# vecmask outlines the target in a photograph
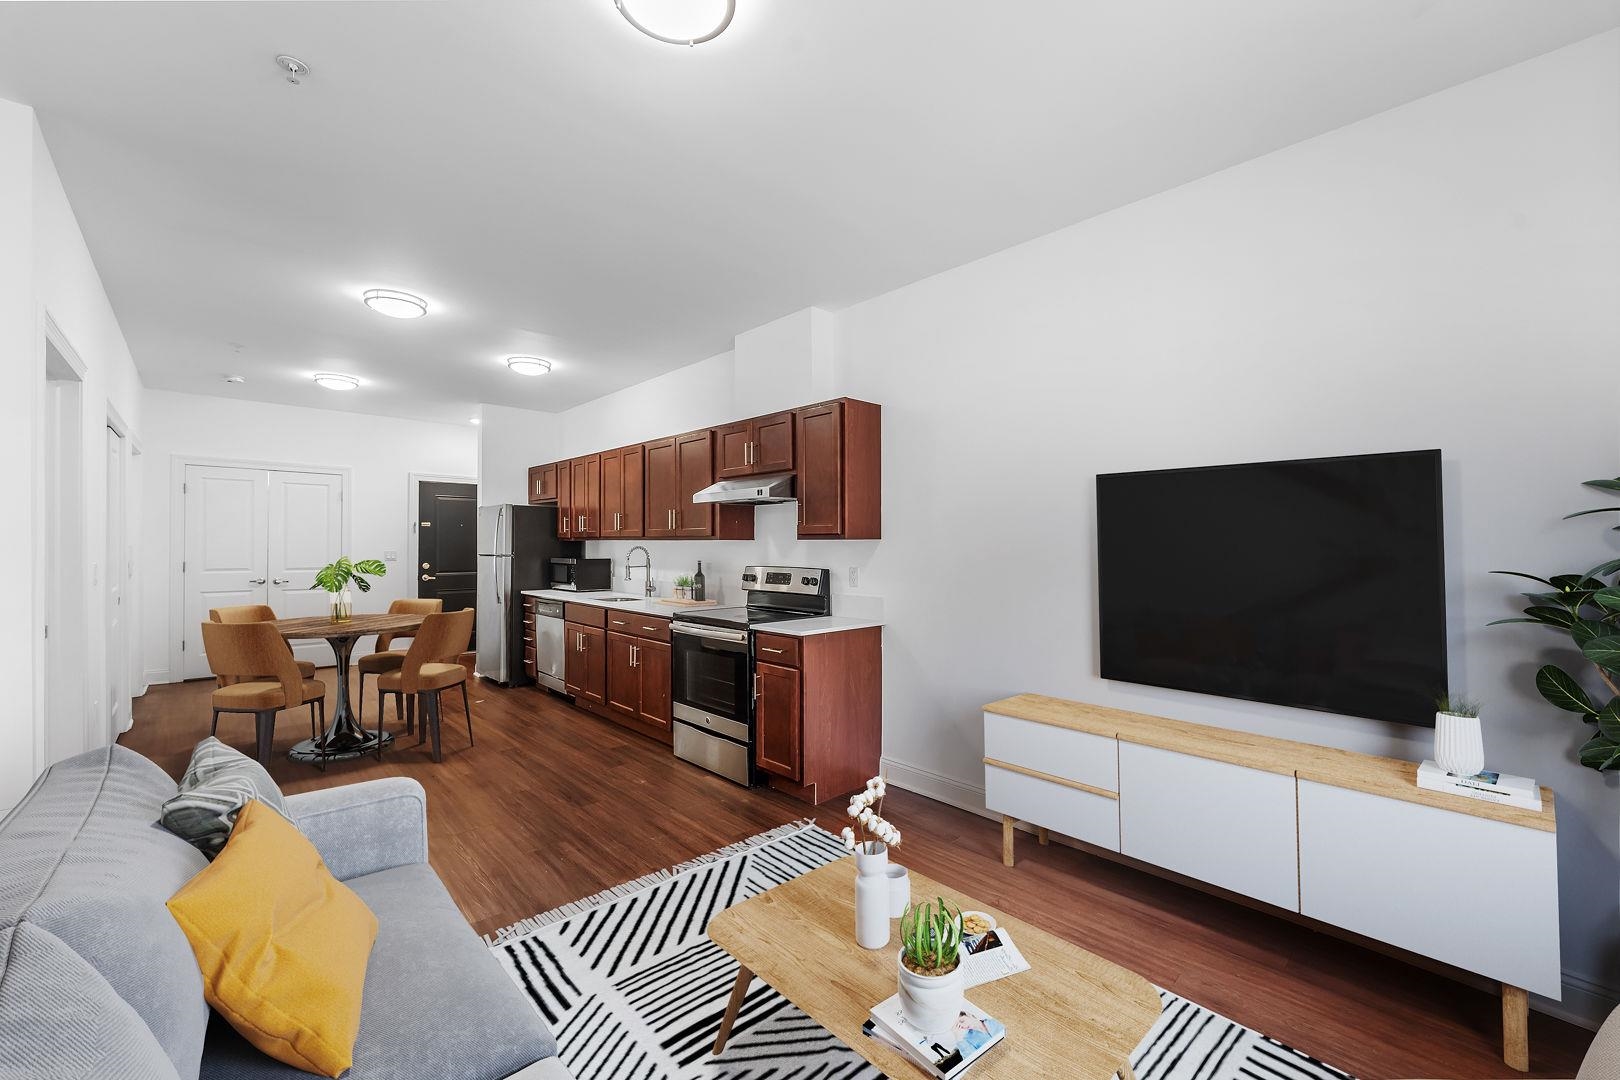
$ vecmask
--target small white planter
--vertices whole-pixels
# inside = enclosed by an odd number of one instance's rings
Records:
[[[1434,747],[1434,759],[1442,769],[1454,776],[1472,776],[1484,770],[1484,758],[1481,723],[1477,716],[1472,717],[1443,712],[1436,712]]]
[[[890,937],[890,885],[888,874],[887,845],[877,841],[868,841],[858,846],[854,855],[857,873],[855,885],[855,933],[857,944],[866,949],[881,949],[888,945]]]
[[[961,1010],[964,999],[964,978],[960,959],[956,968],[944,975],[923,976],[911,971],[904,963],[903,950],[897,954],[900,1004],[904,1018],[920,1031],[930,1034],[943,1034],[952,1028]]]

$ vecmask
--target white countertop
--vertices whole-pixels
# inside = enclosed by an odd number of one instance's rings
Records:
[[[665,604],[636,595],[607,592],[575,592],[564,590],[523,590],[523,595],[549,600],[570,602],[666,618],[672,618],[684,611],[701,612],[707,609]],[[802,619],[783,620],[760,627],[766,632],[788,636],[800,637],[882,626],[882,621],[839,616],[827,616]],[[617,601],[607,599],[615,596],[629,598]]]

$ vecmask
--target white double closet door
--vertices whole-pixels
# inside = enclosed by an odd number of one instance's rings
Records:
[[[343,478],[341,474],[220,466],[187,465],[184,482],[183,643],[180,663],[186,679],[210,675],[199,628],[211,608],[247,604],[269,604],[280,618],[321,615],[329,611],[329,595],[313,586],[317,570],[340,557],[343,539]],[[295,656],[325,666],[333,664],[331,648],[323,641],[294,643]]]

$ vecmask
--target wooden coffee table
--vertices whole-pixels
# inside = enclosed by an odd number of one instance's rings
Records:
[[[865,950],[854,944],[854,861],[848,857],[812,871],[713,916],[707,935],[739,961],[738,976],[714,1046],[717,1055],[724,1047],[753,977],[757,976],[889,1076],[924,1075],[903,1053],[861,1032],[871,1007],[897,991],[898,931],[884,950]],[[967,990],[967,997],[1006,1025],[1007,1038],[971,1069],[974,1080],[1060,1076],[1089,1080],[1105,1080],[1117,1072],[1125,1080],[1133,1080],[1128,1057],[1159,1017],[1161,1007],[1155,987],[1142,977],[912,871],[911,888],[914,899],[942,896],[965,909],[986,911],[1011,932],[1015,944],[1032,967],[1026,972]]]

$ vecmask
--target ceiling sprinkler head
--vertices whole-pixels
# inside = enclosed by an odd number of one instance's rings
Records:
[[[282,54],[275,57],[275,62],[286,74],[286,81],[294,85],[300,85],[302,77],[309,72],[309,66],[297,58],[286,54]]]
[[[227,375],[223,377],[223,381],[228,384],[242,384],[245,382],[245,378],[240,375]]]

